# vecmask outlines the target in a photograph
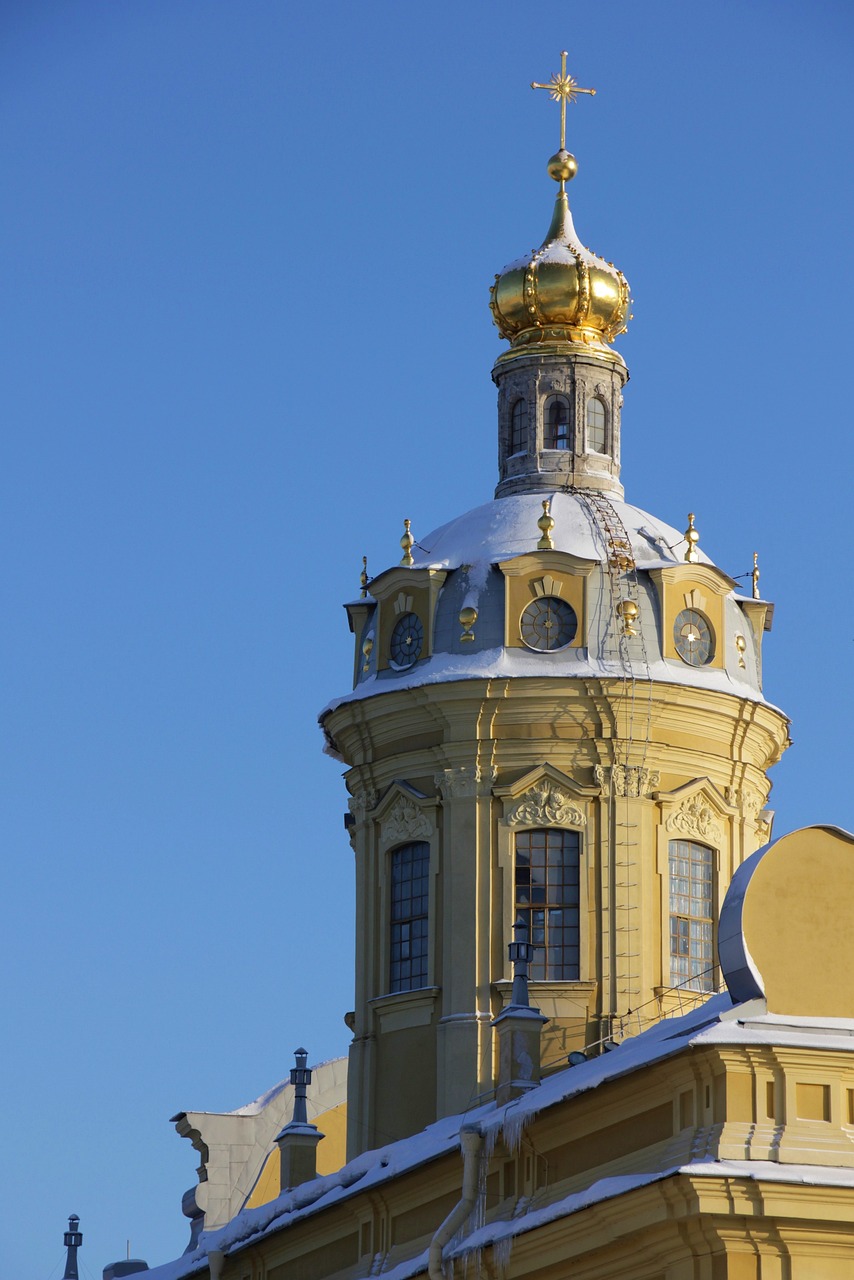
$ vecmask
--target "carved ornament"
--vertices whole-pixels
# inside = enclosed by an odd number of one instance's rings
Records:
[[[574,805],[568,796],[558,788],[544,783],[531,788],[512,809],[506,819],[511,826],[586,826],[587,818],[578,807]]]
[[[432,825],[422,810],[411,800],[401,797],[394,805],[382,822],[381,831],[381,844],[386,845],[407,842],[411,840],[428,839],[432,833]]]
[[[348,806],[351,813],[358,823],[363,821],[367,811],[374,808],[378,799],[378,792],[372,788],[359,788],[355,789],[353,793],[348,800]]]
[[[475,796],[485,787],[491,787],[497,772],[491,768],[482,768],[476,764],[441,770],[434,775],[434,782],[440,794],[444,799]]]
[[[594,768],[595,780],[602,788],[604,794],[618,797],[637,798],[645,797],[660,786],[660,771],[640,766],[617,765],[610,767],[598,765]]]
[[[690,836],[695,836],[712,843],[719,847],[723,844],[723,829],[717,819],[714,811],[701,796],[694,796],[684,801],[680,807],[668,816],[665,826],[668,831]]]

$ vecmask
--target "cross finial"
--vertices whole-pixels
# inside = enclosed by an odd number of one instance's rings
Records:
[[[532,82],[531,87],[535,89],[544,89],[548,91],[552,99],[560,103],[560,152],[566,152],[566,107],[568,102],[572,102],[581,94],[595,95],[596,89],[580,87],[573,77],[567,73],[566,67],[567,51],[561,51],[561,68],[560,73],[553,73],[549,82],[544,84]],[[560,178],[562,191],[565,179]]]

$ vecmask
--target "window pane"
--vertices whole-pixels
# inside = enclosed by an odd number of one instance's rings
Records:
[[[513,406],[511,413],[511,437],[510,454],[524,453],[527,449],[527,420],[528,416],[527,405],[525,399],[519,399]]]
[[[713,910],[713,849],[690,841],[671,841],[669,848],[670,878],[670,925],[671,985],[684,985],[694,990],[711,991],[715,988]]]
[[[568,398],[560,395],[550,396],[544,405],[544,448],[549,449],[569,449],[570,445],[569,437],[570,409]]]
[[[529,974],[533,980],[576,980],[579,976],[579,863],[580,841],[578,833],[560,830],[536,829],[516,835],[515,892],[516,915],[521,915],[529,927],[529,940],[536,947]]]
[[[410,990],[427,985],[427,910],[429,883],[429,845],[425,842],[418,842],[396,849],[391,856],[390,986],[390,992]]]
[[[606,453],[606,444],[605,433],[606,419],[604,403],[597,398],[593,398],[588,401],[586,413],[587,439],[587,446],[589,452]]]

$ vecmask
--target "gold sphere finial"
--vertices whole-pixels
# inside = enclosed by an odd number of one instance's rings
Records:
[[[684,556],[684,562],[695,563],[699,562],[698,544],[701,536],[694,526],[694,513],[690,512],[688,517],[689,523],[688,528],[684,534],[684,539],[688,545]]]
[[[537,522],[538,527],[541,531],[541,536],[537,545],[537,549],[542,550],[550,550],[554,548],[552,536],[552,531],[555,525],[555,521],[550,512],[550,499],[542,500],[543,513],[540,517]]]
[[[360,574],[360,589],[361,587],[360,597],[363,599],[367,597],[367,588],[369,579],[367,572],[367,556],[362,556],[362,570]]]
[[[744,655],[746,650],[747,644],[746,640],[743,634],[739,633],[735,635],[735,643],[739,656],[739,669],[746,669],[746,665]]]
[[[411,523],[410,519],[404,519],[404,533],[400,540],[400,545],[404,553],[400,564],[408,566],[412,566],[414,562],[412,554],[412,548],[414,544],[414,538],[410,531]]]
[[[639,633],[635,626],[637,620],[639,615],[639,607],[636,602],[630,599],[623,599],[616,605],[616,611],[622,622],[623,626],[623,634],[628,637],[637,636]]]
[[[561,183],[572,180],[576,176],[578,169],[578,163],[575,157],[565,149],[561,149],[550,158],[547,164],[547,170],[551,178],[555,181]]]
[[[364,639],[361,647],[364,660],[362,668],[363,673],[368,673],[370,669],[370,662],[372,653],[374,646],[374,642],[373,633],[371,632]]]
[[[760,599],[759,585],[760,572],[758,566],[758,552],[753,552],[753,567],[751,575],[752,581],[752,594],[754,599]]]
[[[476,639],[472,629],[478,617],[478,610],[472,605],[464,605],[459,612],[459,622],[463,629],[462,633],[460,636],[460,642],[472,642]]]

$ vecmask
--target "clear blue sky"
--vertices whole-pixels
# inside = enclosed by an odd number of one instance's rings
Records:
[[[705,550],[732,575],[746,572],[759,549],[763,590],[778,606],[766,647],[766,693],[792,716],[795,746],[775,773],[776,833],[817,820],[854,827],[851,779],[851,446],[853,13],[849,0],[658,0],[376,3],[195,0],[6,0],[0,15],[2,338],[0,840],[7,870],[2,919],[4,1148],[0,1274],[15,1280],[48,1280],[62,1257],[61,1234],[69,1211],[82,1216],[84,1276],[131,1250],[156,1264],[184,1249],[180,1194],[195,1181],[195,1154],[167,1123],[178,1109],[229,1109],[249,1101],[285,1074],[300,1042],[315,1060],[346,1052],[352,992],[352,855],[343,831],[341,767],[322,754],[316,711],[350,686],[351,644],[341,603],[354,595],[363,552],[375,572],[396,559],[403,516],[418,535],[491,496],[495,478],[494,358],[500,347],[486,304],[493,273],[543,238],[554,193],[543,166],[556,145],[557,109],[527,84],[549,77],[567,46],[572,73],[599,92],[570,108],[569,141],[581,168],[569,191],[580,235],[628,274],[636,318],[620,346],[632,372],[623,416],[626,497],[681,528],[693,509]]]

